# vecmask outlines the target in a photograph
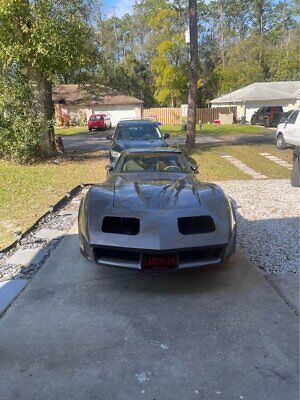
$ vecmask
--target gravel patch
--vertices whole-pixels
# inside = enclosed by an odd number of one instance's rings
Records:
[[[40,221],[35,228],[19,241],[12,249],[7,252],[3,253],[0,252],[0,281],[19,278],[27,279],[31,279],[43,265],[52,252],[58,245],[64,237],[77,221],[77,211],[78,211],[81,199],[88,189],[85,188],[65,205],[55,212],[52,212]],[[37,264],[25,265],[27,264],[11,265],[9,264],[8,259],[20,249],[35,249],[40,248],[43,255]],[[61,232],[61,236],[50,240],[37,237],[36,232],[43,230],[47,230],[49,229]]]
[[[228,196],[234,200],[237,215],[238,225],[238,232],[237,243],[238,247],[246,256],[251,262],[269,274],[275,274],[298,273],[300,265],[300,189],[292,187],[289,180],[269,180],[259,181],[255,180],[247,181],[236,181],[218,182]]]
[[[300,189],[292,187],[289,180],[253,180],[217,182],[223,189],[227,195],[233,199],[237,214],[238,226],[237,247],[247,256],[251,262],[269,274],[275,274],[298,273],[300,268],[300,200]],[[19,278],[31,279],[44,263],[51,253],[60,242],[64,236],[49,241],[35,237],[35,233],[41,229],[50,229],[61,230],[64,235],[71,229],[77,219],[76,212],[79,206],[79,202],[70,199],[69,203],[59,210],[48,215],[10,251],[5,253],[0,253],[0,281]],[[45,255],[39,264],[30,266],[20,265],[12,266],[7,263],[7,259],[20,248],[25,249],[41,248],[45,251]],[[75,199],[80,199],[88,189],[84,189]]]

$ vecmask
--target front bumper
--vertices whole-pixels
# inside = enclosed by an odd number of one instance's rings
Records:
[[[137,249],[106,246],[91,246],[86,242],[81,240],[80,246],[82,254],[90,260],[100,265],[138,270],[173,270],[194,269],[206,266],[219,264],[227,259],[235,252],[236,234],[236,230],[234,230],[229,243],[203,247],[185,248],[166,250]],[[172,254],[177,260],[176,265],[161,267],[149,267],[144,265],[143,260],[145,255],[162,256],[167,254]]]

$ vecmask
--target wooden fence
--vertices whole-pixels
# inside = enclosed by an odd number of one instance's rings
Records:
[[[207,122],[213,123],[215,119],[216,120],[219,119],[219,113],[224,114],[228,114],[232,113],[235,117],[236,115],[236,106],[232,107],[227,107],[207,108],[198,108],[197,111],[197,116],[196,118],[197,124],[200,119],[203,123],[209,123]]]
[[[143,109],[143,117],[151,118],[155,119],[164,125],[182,125],[182,112],[181,108],[151,108],[149,109]]]
[[[182,125],[183,121],[182,112],[182,108],[151,108],[147,109],[143,109],[143,117],[152,118],[160,122],[164,125]],[[219,113],[226,114],[233,113],[236,117],[236,107],[229,107],[207,108],[197,108],[197,124],[200,120],[204,123],[213,123],[215,119],[219,119]]]

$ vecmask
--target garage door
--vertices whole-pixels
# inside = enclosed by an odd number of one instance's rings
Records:
[[[115,105],[117,106],[112,106],[110,107],[106,106],[101,107],[93,108],[93,113],[105,113],[110,117],[112,124],[112,126],[116,126],[120,119],[127,118],[135,118],[136,116],[135,106],[134,105],[130,106],[122,105]]]

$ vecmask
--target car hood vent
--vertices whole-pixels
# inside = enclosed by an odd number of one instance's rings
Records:
[[[213,220],[212,217],[208,216],[197,216],[193,217],[186,217],[178,218],[178,224],[179,232],[184,235],[196,234],[200,234],[214,232],[215,230],[215,225]]]
[[[118,217],[110,216],[106,216],[103,220],[102,227],[102,231],[106,233],[120,234],[129,235],[136,235],[139,233],[140,227],[140,220],[136,218]]]

